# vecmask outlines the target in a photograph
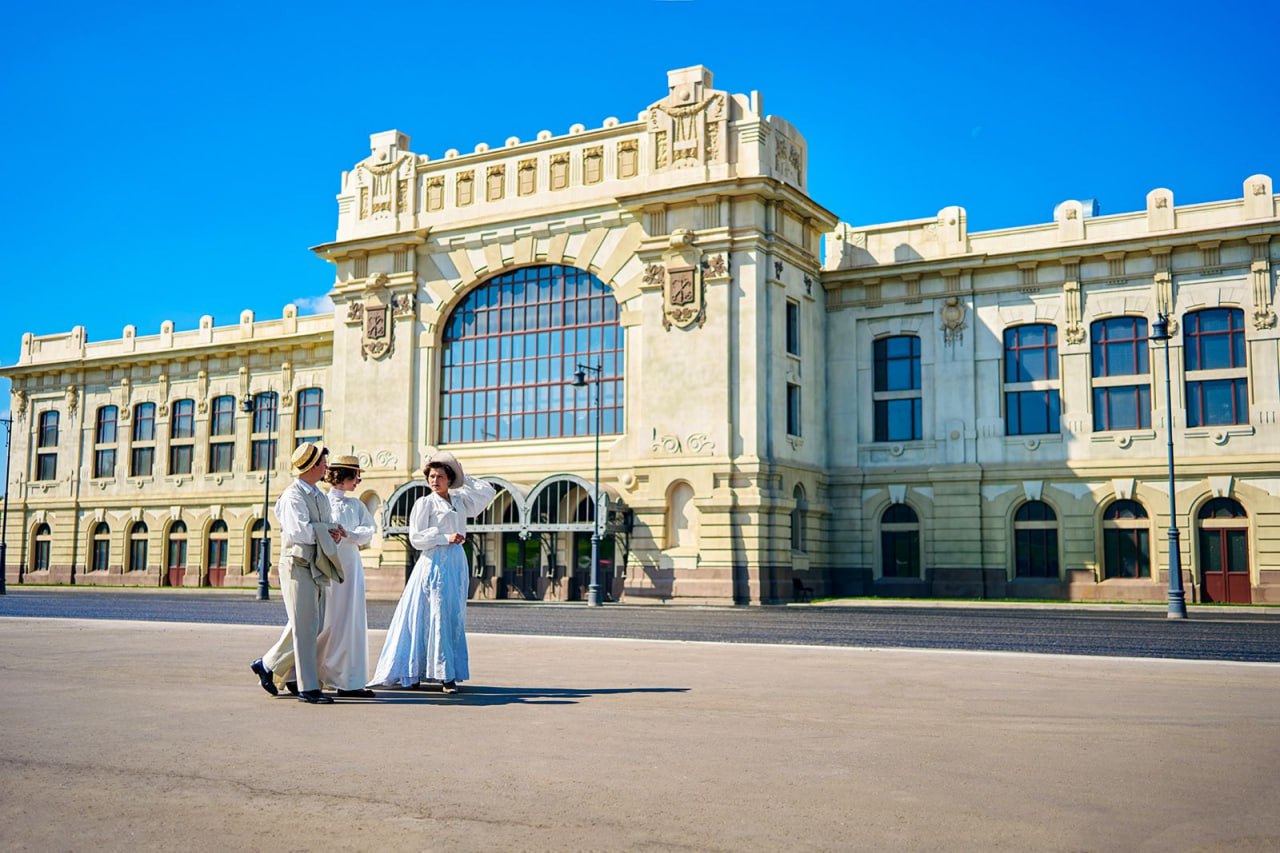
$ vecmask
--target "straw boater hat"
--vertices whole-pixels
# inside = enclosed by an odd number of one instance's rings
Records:
[[[461,486],[465,479],[462,465],[453,454],[447,451],[440,451],[429,457],[427,464],[424,468],[424,472],[434,463],[446,466],[453,474],[450,484],[451,487]]]
[[[352,455],[338,457],[330,460],[328,464],[329,469],[341,469],[352,472],[356,474],[363,474],[359,458]]]
[[[328,450],[310,442],[304,442],[296,448],[291,457],[292,469],[295,475],[301,475],[314,467]]]

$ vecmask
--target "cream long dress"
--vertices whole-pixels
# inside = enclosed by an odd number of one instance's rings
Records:
[[[317,641],[318,670],[321,682],[339,690],[356,690],[364,688],[367,681],[368,655],[365,580],[360,550],[370,543],[376,530],[375,522],[362,501],[335,487],[329,490],[328,499],[333,523],[342,525],[349,535],[338,544],[338,554],[344,576],[343,583],[330,583],[322,630]]]

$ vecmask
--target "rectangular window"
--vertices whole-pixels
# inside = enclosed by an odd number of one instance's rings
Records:
[[[37,455],[36,478],[37,481],[51,481],[57,479],[57,458],[56,453],[42,453]]]
[[[1189,427],[1248,424],[1247,378],[1187,381],[1187,411]]]
[[[786,327],[785,336],[787,353],[796,356],[800,355],[800,304],[789,299],[786,303]]]
[[[234,456],[234,442],[217,442],[210,444],[209,457],[209,473],[228,473],[232,471]]]
[[[230,396],[221,396],[214,399],[211,409],[210,436],[230,436],[234,434],[234,419],[235,409],[234,398]]]
[[[105,478],[114,476],[114,471],[116,463],[116,451],[113,447],[112,449],[99,449],[95,451],[94,458],[94,467],[93,478]]]
[[[135,418],[133,436],[133,441],[153,441],[155,437],[155,405],[151,403],[145,403],[135,406]]]
[[[192,471],[192,466],[194,446],[189,444],[173,445],[170,448],[169,475],[190,475]]]
[[[802,421],[801,402],[801,389],[799,385],[787,382],[786,389],[786,430],[788,435],[797,436],[802,435],[801,428]]]
[[[153,473],[155,448],[150,446],[136,447],[132,448],[130,475],[134,477],[150,477]]]
[[[876,339],[873,343],[873,403],[874,421],[873,440],[879,442],[920,440],[922,436],[922,405],[921,350],[920,337],[913,335],[903,335]]]
[[[115,444],[117,440],[117,408],[113,406],[104,406],[98,410],[95,434],[95,444]]]
[[[170,428],[171,438],[178,439],[193,438],[195,434],[194,427],[194,401],[189,399],[175,401],[172,407],[173,413]]]
[[[1008,435],[1026,435],[1058,433],[1060,429],[1059,422],[1060,418],[1059,393],[1057,389],[1051,390],[1036,390],[1006,393],[1006,431]]]
[[[1094,431],[1103,431],[1139,429],[1148,429],[1151,425],[1150,414],[1151,410],[1150,385],[1122,386],[1095,387],[1093,391],[1093,409]]]
[[[888,442],[920,440],[922,436],[922,400],[918,398],[879,400],[874,402],[874,440],[878,442]]]
[[[253,440],[252,445],[251,466],[250,470],[259,471],[275,467],[276,449],[276,439],[269,440]]]

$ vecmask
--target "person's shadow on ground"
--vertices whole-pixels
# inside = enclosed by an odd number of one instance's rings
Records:
[[[463,685],[457,694],[444,694],[438,685],[429,685],[416,688],[376,688],[376,699],[362,701],[369,704],[413,704],[491,706],[514,704],[574,704],[591,697],[611,695],[680,693],[687,692],[689,688],[664,687],[634,688],[560,688],[476,686]]]

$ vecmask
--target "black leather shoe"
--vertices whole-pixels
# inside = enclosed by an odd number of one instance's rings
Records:
[[[298,686],[296,681],[286,681],[285,686],[290,695],[297,697],[299,695]]]
[[[325,695],[319,690],[310,690],[306,691],[301,691],[298,696],[299,700],[311,704],[332,704],[334,700],[330,697]]]
[[[375,698],[376,694],[372,690],[364,689],[356,689],[352,690],[337,690],[336,695],[340,698]]]
[[[278,695],[278,690],[274,683],[272,670],[266,668],[261,658],[257,659],[251,665],[251,669],[257,676],[263,689],[271,695],[274,696]]]
[[[459,693],[459,688],[455,681],[447,681],[442,684],[442,691],[446,694],[455,694]]]

